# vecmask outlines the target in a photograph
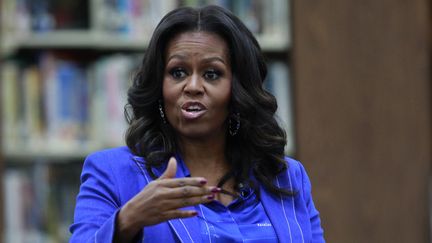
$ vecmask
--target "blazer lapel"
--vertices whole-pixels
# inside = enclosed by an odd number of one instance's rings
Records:
[[[191,218],[175,219],[169,220],[168,222],[170,226],[173,230],[181,242],[201,242],[201,238],[200,227],[197,217],[189,217]],[[187,207],[183,209],[186,210],[195,210],[195,208],[193,207]]]
[[[287,224],[285,209],[282,207],[281,198],[272,194],[265,189],[262,185],[260,188],[261,200],[263,206],[272,224],[278,238],[279,242],[283,243],[284,242],[292,242],[290,228]]]

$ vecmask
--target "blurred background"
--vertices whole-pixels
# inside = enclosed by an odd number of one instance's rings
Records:
[[[0,196],[0,229],[2,242],[67,242],[70,236],[68,228],[72,221],[75,199],[79,186],[79,176],[85,156],[95,150],[124,145],[123,136],[127,126],[123,116],[123,107],[126,101],[126,91],[146,49],[152,31],[163,15],[179,6],[199,6],[207,4],[217,4],[229,9],[242,19],[259,40],[269,66],[269,75],[264,86],[277,97],[279,107],[276,115],[289,136],[285,153],[302,161],[311,178],[315,203],[320,212],[327,242],[430,242],[431,210],[430,166],[432,159],[431,53],[432,7],[429,0],[365,0],[361,1],[265,0],[4,0],[0,2],[0,125],[0,177],[3,184]]]

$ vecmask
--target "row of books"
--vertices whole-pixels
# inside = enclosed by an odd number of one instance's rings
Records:
[[[74,164],[63,164],[54,166],[50,163],[43,161],[35,161],[34,164],[18,168],[8,168],[2,177],[3,181],[4,215],[3,242],[26,243],[56,243],[67,242],[70,237],[68,229],[73,220],[73,216],[76,198],[79,188],[79,178],[81,167]]]
[[[79,64],[75,61],[63,59],[49,52],[40,55],[36,63],[20,63],[16,61],[6,62],[2,67],[1,87],[2,97],[3,124],[2,133],[5,141],[3,145],[5,154],[27,154],[20,148],[26,148],[29,154],[42,153],[42,155],[56,152],[65,154],[83,151],[80,156],[94,149],[122,145],[127,124],[124,118],[124,109],[127,99],[127,90],[139,63],[139,55],[118,55],[107,56],[87,65]],[[265,87],[277,97],[279,105],[277,114],[289,134],[293,134],[291,115],[291,101],[289,75],[287,66],[279,61],[269,64],[269,76]]]
[[[289,1],[283,0],[270,0],[266,1],[258,0],[183,0],[178,2],[183,6],[201,6],[211,4],[221,6],[228,9],[241,19],[253,33],[261,35],[272,35],[281,33],[286,34],[289,28],[288,23],[287,25],[289,12],[288,14]]]
[[[287,28],[286,23],[286,11],[281,14],[280,9],[286,9],[284,5],[287,1],[269,0],[271,1],[249,0],[178,0],[154,1],[149,0],[145,1],[139,0],[123,0],[117,1],[105,0],[99,9],[96,25],[102,29],[127,34],[139,36],[151,32],[163,15],[178,6],[201,6],[211,4],[218,5],[228,9],[242,19],[252,32],[259,34],[266,33],[277,25],[279,31]],[[272,8],[276,5],[279,8]]]
[[[177,0],[167,0],[163,1],[155,0],[119,0],[115,1],[111,0],[102,0],[98,6],[96,7],[94,28],[99,31],[113,32],[131,38],[141,38],[149,35],[163,16],[164,15],[178,6]]]
[[[82,150],[87,151],[94,148],[115,146],[122,143],[124,131],[127,125],[123,116],[124,106],[126,102],[126,94],[132,78],[132,74],[139,62],[135,56],[114,55],[106,57],[85,66],[77,62],[60,58],[49,52],[40,55],[36,63],[27,64],[14,61],[7,62],[2,66],[1,89],[2,95],[3,125],[2,132],[4,139],[4,153],[26,153],[18,148],[26,148],[29,152],[34,151],[42,152],[57,151],[69,152]]]
[[[67,0],[63,1],[47,0],[5,0],[1,2],[2,18],[3,30],[7,31],[14,30],[24,32],[34,31],[37,32],[43,32],[52,30],[75,29],[82,29],[89,28],[90,23],[88,1],[84,0]]]
[[[55,30],[65,30],[88,29],[98,31],[113,32],[127,36],[141,38],[148,36],[162,17],[171,10],[180,6],[200,6],[210,4],[218,5],[230,10],[244,21],[251,31],[258,34],[287,33],[288,28],[287,24],[288,4],[286,0],[270,0],[266,1],[256,0],[134,0],[93,0],[89,1],[77,0],[56,1],[52,0],[5,0],[2,4],[3,30],[23,32],[43,32]]]

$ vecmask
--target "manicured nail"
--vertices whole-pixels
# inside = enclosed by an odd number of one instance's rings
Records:
[[[194,211],[190,213],[192,217],[193,216],[197,216],[198,214],[198,212],[196,211]]]
[[[206,179],[202,179],[198,182],[202,185],[203,185],[207,183],[207,180]]]
[[[210,191],[214,193],[221,192],[221,188],[217,187],[214,188]]]
[[[207,197],[208,200],[213,200],[214,199],[214,195],[213,194],[208,196]]]

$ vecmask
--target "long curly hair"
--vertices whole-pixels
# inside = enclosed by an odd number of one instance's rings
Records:
[[[246,183],[257,189],[257,185],[251,180],[250,173],[254,175],[257,181],[273,194],[293,195],[293,192],[278,187],[274,184],[274,180],[278,174],[287,169],[287,164],[284,159],[284,148],[286,144],[286,133],[278,124],[274,117],[277,107],[276,99],[272,94],[263,89],[263,83],[267,74],[267,68],[258,42],[244,24],[234,15],[226,9],[216,6],[207,6],[200,8],[183,7],[173,10],[163,17],[154,32],[144,56],[142,63],[133,80],[133,84],[128,91],[128,103],[125,108],[125,115],[129,125],[126,135],[126,144],[133,153],[144,158],[147,170],[152,177],[157,178],[150,168],[162,166],[173,155],[180,152],[176,139],[176,134],[172,127],[161,119],[158,107],[162,96],[162,84],[165,66],[164,56],[168,42],[178,34],[189,31],[203,31],[217,34],[225,40],[229,49],[233,79],[232,84],[232,95],[229,108],[231,114],[240,114],[240,129],[235,136],[226,135],[226,159],[231,166],[232,170],[220,179],[218,185],[222,186],[228,179],[234,178],[235,184]],[[239,190],[237,185],[234,189]]]

